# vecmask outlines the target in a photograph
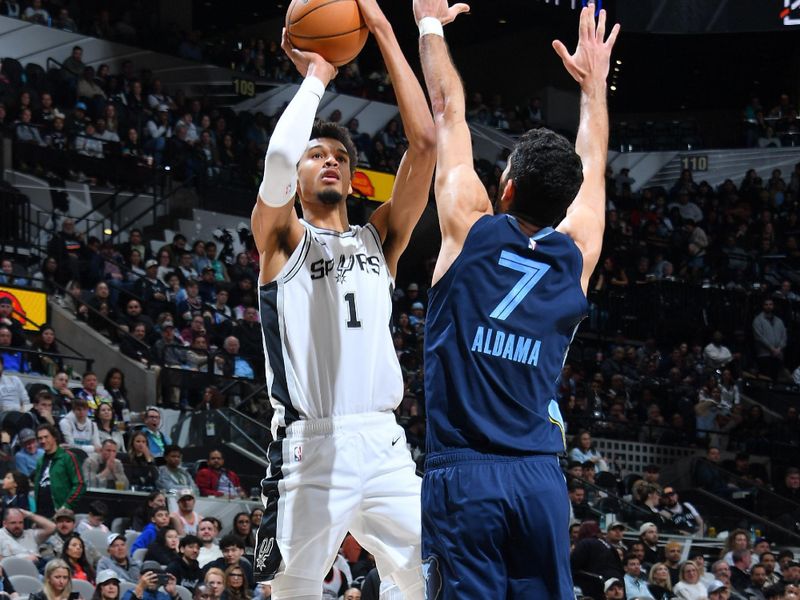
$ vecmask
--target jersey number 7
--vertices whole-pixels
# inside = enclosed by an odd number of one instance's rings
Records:
[[[491,313],[490,317],[501,321],[506,320],[515,309],[536,285],[550,268],[547,264],[525,258],[508,251],[502,251],[498,265],[523,273],[522,277]]]

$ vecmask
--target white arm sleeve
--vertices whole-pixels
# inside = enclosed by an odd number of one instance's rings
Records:
[[[318,78],[311,76],[306,78],[279,120],[270,141],[265,160],[264,177],[259,188],[259,197],[267,206],[280,207],[285,205],[294,197],[297,180],[297,164],[307,147],[317,109],[325,90],[324,85]]]

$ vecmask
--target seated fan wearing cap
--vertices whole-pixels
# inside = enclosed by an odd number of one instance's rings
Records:
[[[107,556],[103,556],[98,562],[97,567],[98,572],[97,581],[97,585],[100,585],[103,574],[109,571],[113,572],[119,581],[123,581],[131,583],[137,583],[140,577],[140,567],[138,563],[130,559],[128,555],[128,551],[124,535],[114,533],[110,533],[107,538]]]
[[[17,442],[20,448],[15,455],[15,462],[16,470],[28,477],[34,472],[37,463],[40,457],[44,454],[44,450],[40,448],[36,439],[36,433],[31,429],[25,428],[19,431],[17,438]]]

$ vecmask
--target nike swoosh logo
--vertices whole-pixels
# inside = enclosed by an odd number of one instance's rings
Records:
[[[392,441],[392,446],[395,446],[397,442],[401,439],[401,436],[398,436],[397,438]]]

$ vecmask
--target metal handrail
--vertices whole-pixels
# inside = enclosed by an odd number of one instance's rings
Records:
[[[39,350],[35,348],[10,346],[1,348],[5,352],[16,352],[28,355],[34,354],[40,356],[59,358],[63,360],[72,360],[85,362],[88,371],[91,371],[95,359],[86,357],[79,354],[75,356],[58,353],[47,352]]]
[[[233,428],[255,447],[262,451],[265,454],[267,454],[267,450],[254,440],[237,424],[227,415],[220,409],[215,409],[216,414],[222,416],[229,424]],[[250,419],[237,411],[236,411],[231,411],[241,416]],[[250,420],[257,424],[257,422],[251,419]],[[258,424],[261,428],[264,425]]]

